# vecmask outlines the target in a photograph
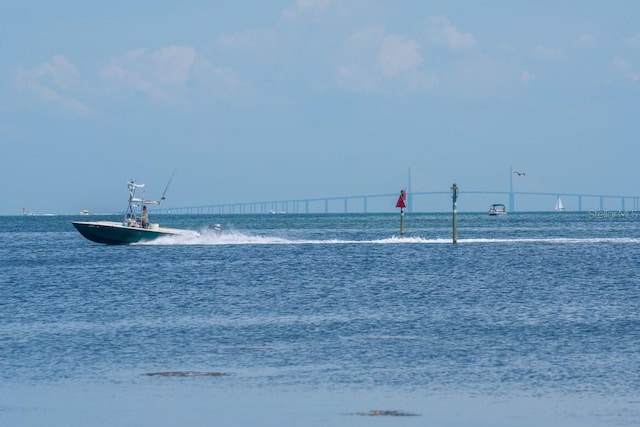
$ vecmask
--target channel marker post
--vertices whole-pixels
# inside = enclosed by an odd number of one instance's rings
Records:
[[[405,203],[406,197],[406,190],[401,190],[400,192],[400,196],[396,204],[396,207],[401,209],[400,214],[400,235],[403,236],[404,234],[404,210],[406,207]]]

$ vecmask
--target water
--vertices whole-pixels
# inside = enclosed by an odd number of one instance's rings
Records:
[[[302,215],[154,216],[162,225],[201,231],[199,238],[166,238],[147,244],[105,247],[86,240],[73,228],[70,221],[87,217],[0,217],[0,425],[60,426],[351,425],[518,426],[640,426],[640,217],[617,213],[597,216],[587,213],[516,213],[494,218],[484,214],[459,214],[458,245],[451,245],[451,216],[442,214],[406,214],[406,236],[399,237],[399,214]],[[220,237],[207,231],[208,223],[221,223],[225,229]],[[375,416],[375,411],[395,411]]]

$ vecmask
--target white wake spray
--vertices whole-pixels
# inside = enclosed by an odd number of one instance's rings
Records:
[[[386,238],[362,240],[350,239],[303,239],[254,234],[237,231],[230,231],[214,232],[210,230],[203,230],[191,236],[165,236],[152,241],[140,242],[136,245],[157,245],[161,246],[176,245],[321,245],[344,244],[452,244],[451,238],[431,238],[416,236],[407,237],[391,236]],[[480,238],[458,239],[457,244],[515,244],[530,243],[553,244],[583,244],[604,243],[635,244],[640,243],[640,238],[574,238],[558,237],[556,238]]]

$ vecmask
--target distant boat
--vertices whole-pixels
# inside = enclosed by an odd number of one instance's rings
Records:
[[[89,215],[89,210],[84,209],[80,211],[80,215]]]
[[[140,188],[144,188],[144,184],[139,184],[132,180],[128,182],[129,192],[129,199],[128,208],[125,217],[122,222],[108,221],[76,222],[72,222],[75,228],[87,239],[97,243],[108,244],[126,244],[152,240],[156,239],[163,236],[194,236],[198,234],[195,231],[160,227],[157,223],[148,223],[146,219],[146,209],[147,205],[159,205],[165,198],[163,194],[160,200],[156,201],[135,197],[135,191]]]
[[[564,211],[565,209],[564,207],[560,196],[558,196],[554,210],[558,212],[559,211]]]
[[[23,206],[22,208],[22,212],[24,216],[34,216],[35,214],[36,213],[27,210],[26,207]]]
[[[281,211],[277,211],[275,207],[273,208],[268,212],[271,214],[284,214],[287,212],[283,210]]]
[[[504,215],[508,212],[506,212],[506,208],[504,204],[492,204],[489,209],[488,213],[493,216],[498,215]]]

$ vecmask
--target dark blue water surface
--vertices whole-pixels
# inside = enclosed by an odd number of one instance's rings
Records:
[[[156,215],[161,225],[200,231],[197,238],[169,238],[142,245],[104,246],[85,240],[70,224],[76,217],[0,217],[0,425],[84,426],[93,425],[370,425],[377,416],[384,425],[488,426],[587,425],[640,425],[640,219],[628,214],[596,216],[586,213],[520,213],[497,217],[480,214],[458,215],[458,244],[452,245],[451,214],[406,214],[406,235],[399,237],[399,215]],[[208,223],[222,223],[222,236],[207,232]],[[397,411],[375,416],[375,410]]]

